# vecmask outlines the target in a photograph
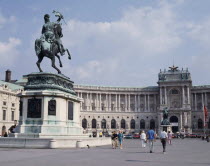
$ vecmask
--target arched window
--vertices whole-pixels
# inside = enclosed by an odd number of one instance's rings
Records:
[[[175,116],[171,116],[170,118],[170,122],[173,123],[178,123],[178,118]]]
[[[111,129],[116,129],[116,121],[117,120],[113,119],[111,121]]]
[[[96,128],[96,119],[92,119],[92,128]]]
[[[140,129],[145,129],[145,121],[146,120],[142,119],[140,121]]]
[[[85,130],[87,127],[87,120],[84,118],[82,121],[82,126]]]
[[[121,128],[124,129],[125,129],[125,120],[123,118],[121,121]]]
[[[179,94],[179,91],[176,89],[172,89],[171,92],[171,94]]]
[[[102,129],[106,129],[106,120],[104,119],[102,119],[101,123],[101,127]]]
[[[155,129],[155,121],[156,120],[152,119],[150,121],[150,129]]]
[[[202,119],[198,119],[198,129],[203,129],[203,123]]]
[[[133,118],[131,121],[131,129],[135,129],[135,120]]]

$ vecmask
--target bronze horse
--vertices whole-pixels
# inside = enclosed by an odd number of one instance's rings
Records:
[[[38,61],[36,63],[38,67],[40,72],[43,72],[40,66],[40,64],[42,61],[44,57],[49,57],[47,58],[51,59],[52,65],[53,68],[57,70],[58,74],[59,74],[62,72],[56,67],[55,62],[55,57],[57,57],[59,61],[60,67],[62,67],[62,63],[60,57],[61,56],[57,54],[61,52],[61,51],[58,46],[58,42],[57,44],[56,40],[52,40],[51,41],[50,36],[45,35],[46,39],[44,40],[40,39],[36,39],[35,44],[35,49],[37,57],[38,57]],[[62,32],[62,28],[61,28],[60,24],[57,24],[54,30],[55,34],[55,39],[59,39],[63,36]],[[63,48],[64,53],[66,50],[68,54],[68,59],[71,59],[71,56],[68,50]]]

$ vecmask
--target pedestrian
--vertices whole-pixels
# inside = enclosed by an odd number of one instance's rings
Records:
[[[122,131],[120,130],[118,134],[118,140],[120,145],[120,149],[122,149],[123,135]]]
[[[171,146],[172,142],[172,134],[169,130],[168,135],[168,142]]]
[[[6,131],[4,134],[4,137],[8,137],[8,135]]]
[[[146,135],[144,131],[144,129],[141,133],[140,137],[142,146],[144,148],[146,147],[146,143],[147,139],[146,141]]]
[[[166,143],[168,136],[164,128],[163,130],[160,134],[160,138],[163,148],[163,154],[166,150]]]
[[[115,149],[116,149],[117,145],[117,140],[118,136],[116,132],[114,131],[112,134],[112,138],[111,136],[112,140],[112,148]]]
[[[148,139],[150,153],[153,153],[154,147],[154,145],[153,147],[156,135],[153,129],[151,128],[147,133],[147,141]]]

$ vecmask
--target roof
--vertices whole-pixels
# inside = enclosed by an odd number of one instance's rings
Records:
[[[10,89],[13,91],[19,90],[24,88],[25,87],[21,86],[11,83],[3,81],[0,80],[0,86],[3,85],[7,85],[9,88]]]

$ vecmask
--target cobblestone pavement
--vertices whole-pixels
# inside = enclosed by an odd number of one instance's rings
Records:
[[[162,147],[159,140],[155,141],[154,153],[149,153],[148,147],[142,149],[140,145],[140,140],[124,140],[124,149],[113,149],[109,146],[97,147],[92,147],[89,149],[86,148],[82,149],[20,149],[0,148],[0,166],[210,166],[210,144],[200,139],[182,139],[174,139],[171,146],[167,144],[166,154],[162,154]]]

